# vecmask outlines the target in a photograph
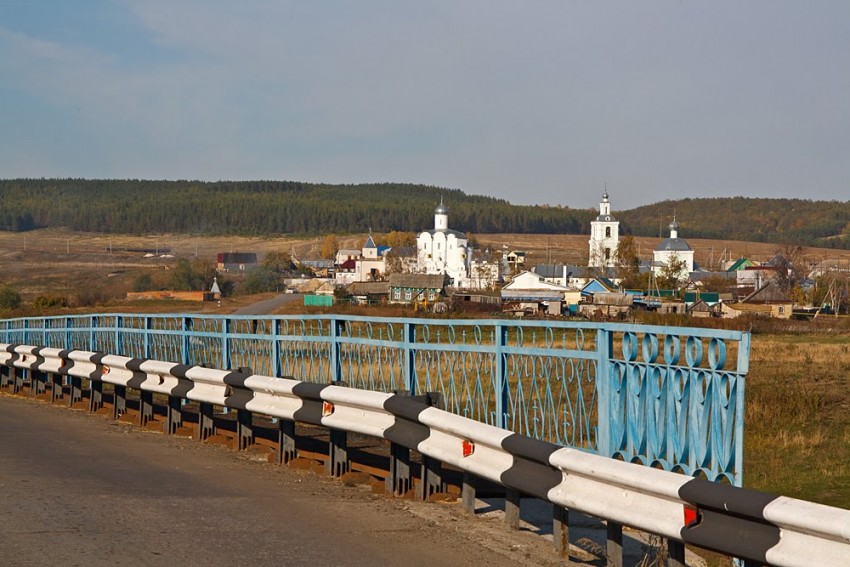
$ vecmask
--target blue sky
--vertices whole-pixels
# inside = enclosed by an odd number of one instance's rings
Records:
[[[747,196],[850,200],[850,1],[674,1],[636,2],[454,0],[422,2],[377,1],[179,0],[0,0],[0,177],[66,177],[172,179],[270,179],[341,183],[394,181],[431,184],[502,198],[514,203],[595,207],[606,183],[615,210],[682,197]]]

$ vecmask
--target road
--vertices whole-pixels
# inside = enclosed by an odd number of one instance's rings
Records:
[[[263,315],[271,313],[280,307],[288,303],[295,301],[303,301],[303,295],[299,294],[280,294],[272,298],[252,304],[234,311],[233,314],[240,315]]]
[[[364,486],[351,486],[310,473],[258,462],[223,448],[148,432],[98,416],[0,394],[0,562],[4,565],[240,565],[426,565],[430,567],[462,565],[559,565],[549,543],[529,533],[508,531],[502,524],[463,518],[457,505],[424,504],[372,495]]]

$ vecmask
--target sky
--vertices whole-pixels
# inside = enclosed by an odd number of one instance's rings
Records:
[[[332,183],[394,182],[430,184],[505,199],[512,203],[594,208],[607,187],[615,211],[671,199],[734,196],[850,201],[850,2],[839,0],[592,1],[588,0],[305,1],[259,0],[0,0],[0,178],[33,177],[235,180],[273,179]]]

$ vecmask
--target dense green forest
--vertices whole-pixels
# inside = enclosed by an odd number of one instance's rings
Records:
[[[175,233],[238,234],[242,235],[283,234],[315,235],[327,233],[358,233],[371,229],[377,232],[421,230],[433,226],[433,208],[442,198],[450,209],[450,227],[472,233],[586,234],[597,210],[544,206],[518,206],[501,199],[466,194],[459,190],[411,184],[377,184],[337,185],[276,181],[209,182],[185,181],[50,179],[0,179],[0,230],[22,231],[43,227],[64,227],[81,231],[136,234]],[[640,236],[663,236],[675,210],[683,237],[779,242],[827,247],[850,248],[850,202],[819,202],[797,199],[758,199],[739,197],[666,201],[626,211],[615,211],[624,232]]]

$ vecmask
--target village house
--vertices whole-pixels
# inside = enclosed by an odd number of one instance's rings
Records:
[[[228,253],[218,253],[217,256],[216,270],[219,272],[245,272],[254,268],[258,262],[256,253],[230,252]]]
[[[412,304],[431,304],[440,300],[444,297],[444,292],[448,277],[443,274],[391,274],[389,280],[389,303]]]

